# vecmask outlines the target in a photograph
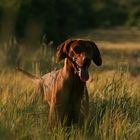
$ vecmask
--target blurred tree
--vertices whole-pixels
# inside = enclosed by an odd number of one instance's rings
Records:
[[[27,38],[31,41],[39,40],[45,33],[49,40],[54,40],[55,42],[59,42],[65,39],[73,34],[73,33],[83,29],[101,27],[105,27],[122,26],[126,25],[133,26],[140,26],[140,0],[123,0],[119,1],[115,0],[85,0],[87,1],[81,0],[11,0],[0,0],[0,18],[1,22],[0,26],[4,33],[6,28],[8,33],[4,36],[11,32],[19,38]],[[10,25],[11,29],[7,27]],[[14,20],[11,23],[10,20]]]
[[[118,1],[114,0],[103,0],[102,2],[99,0],[94,0],[93,7],[94,14],[95,20],[95,26],[100,26],[98,27],[102,26],[104,27],[108,26],[107,27],[119,25],[123,25],[127,17],[126,11],[123,8]]]

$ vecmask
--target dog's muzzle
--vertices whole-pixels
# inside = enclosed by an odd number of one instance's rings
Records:
[[[81,65],[77,64],[75,60],[75,58],[73,58],[70,56],[68,55],[70,54],[67,54],[67,58],[73,63],[75,71],[75,73],[77,73],[80,78],[83,82],[86,82],[89,78],[89,76],[88,69],[91,63],[91,60],[88,58],[83,58],[83,64]],[[77,54],[73,51],[75,50],[72,50],[74,54]]]
[[[81,65],[80,67],[77,63],[77,72],[81,80],[85,82],[89,79],[89,76],[88,69],[91,63],[91,60],[87,58],[84,58],[83,63],[82,67]]]

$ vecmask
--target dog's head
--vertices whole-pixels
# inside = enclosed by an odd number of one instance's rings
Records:
[[[101,55],[100,54],[99,49],[98,49],[96,44],[92,41],[88,40],[77,39],[71,40],[73,39],[69,39],[67,40],[58,46],[56,56],[57,62],[61,61],[62,59],[67,58],[71,61],[76,72],[79,76],[81,80],[85,82],[86,81],[89,79],[88,69],[91,63],[91,59],[97,66],[100,66],[102,63]]]

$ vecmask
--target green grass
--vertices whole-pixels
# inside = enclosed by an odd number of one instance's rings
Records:
[[[0,84],[3,88],[0,95],[0,129],[0,136],[4,139],[21,139],[25,140],[32,139],[41,140],[50,139],[64,139],[67,137],[72,140],[79,139],[83,140],[88,139],[106,140],[119,139],[117,140],[124,139],[133,139],[137,140],[140,136],[140,118],[139,120],[140,110],[139,106],[140,104],[140,94],[139,96],[140,88],[133,86],[135,87],[130,86],[128,81],[130,77],[128,77],[124,74],[122,74],[118,73],[112,74],[109,78],[105,77],[102,81],[100,78],[103,74],[95,74],[97,79],[100,79],[96,81],[96,86],[93,90],[89,91],[90,95],[90,114],[89,121],[85,127],[81,130],[77,128],[73,127],[68,131],[60,125],[52,129],[47,126],[48,105],[42,101],[42,93],[36,93],[35,88],[30,82],[20,75],[16,73],[13,74],[9,73],[5,73],[0,75],[1,80]],[[36,94],[35,98],[32,103],[32,94]],[[92,85],[93,83],[89,81],[88,85]]]
[[[11,56],[11,52],[8,48],[3,50],[3,44],[1,44],[0,59],[0,134],[0,139],[3,140],[63,140],[67,139],[74,140],[128,140],[139,140],[140,136],[140,85],[139,87],[140,79],[140,69],[139,64],[140,57],[139,40],[138,42],[139,32],[134,32],[137,42],[132,36],[131,33],[123,31],[120,33],[122,40],[115,40],[119,33],[117,30],[113,31],[108,31],[100,30],[94,32],[97,37],[95,40],[101,50],[103,61],[103,65],[97,68],[93,64],[90,68],[90,79],[87,83],[90,99],[90,111],[89,120],[81,130],[75,126],[73,126],[67,130],[60,124],[53,128],[49,128],[47,124],[49,107],[48,107],[47,103],[43,102],[43,97],[40,91],[35,90],[35,85],[29,81],[23,76],[18,73],[11,68],[7,70],[8,64],[12,62]],[[54,50],[49,50],[48,45],[41,44],[40,48],[34,51],[32,50],[28,51],[28,48],[19,50],[16,53],[17,58],[20,62],[21,67],[23,67],[27,70],[38,75],[41,75],[53,69],[61,67],[61,65],[55,64],[55,58],[50,56],[54,55]],[[87,38],[93,39],[93,34],[88,33]],[[13,67],[15,67],[16,59],[15,57]],[[108,34],[109,39],[104,36]],[[14,44],[10,45],[10,49]],[[129,42],[128,40],[131,36]]]

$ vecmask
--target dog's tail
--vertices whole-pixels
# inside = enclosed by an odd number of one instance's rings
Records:
[[[42,85],[42,78],[36,76],[31,74],[31,73],[28,72],[18,67],[15,69],[25,75],[28,79],[32,80],[33,82],[39,86],[40,85]]]

